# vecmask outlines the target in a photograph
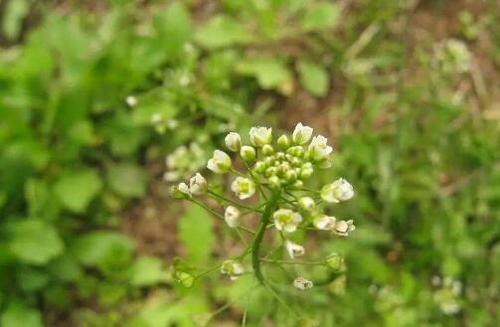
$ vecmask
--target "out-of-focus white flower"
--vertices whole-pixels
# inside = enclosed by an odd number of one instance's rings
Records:
[[[190,184],[189,189],[190,193],[194,195],[201,195],[207,192],[208,185],[206,180],[200,173],[196,173],[190,180]]]
[[[340,236],[348,236],[349,233],[355,230],[355,225],[353,224],[353,220],[347,220],[349,221],[341,220],[340,220],[335,223],[333,230],[334,233]]]
[[[304,126],[303,124],[299,122],[296,126],[294,130],[292,135],[292,139],[295,144],[302,145],[308,143],[311,138],[313,132],[312,128],[308,126]]]
[[[128,106],[133,107],[135,107],[138,103],[138,101],[136,97],[132,95],[130,95],[126,97],[125,102],[126,102]]]
[[[224,217],[225,221],[230,228],[235,228],[239,226],[240,224],[240,214],[241,216],[240,210],[233,206],[228,206],[225,210]]]
[[[324,186],[321,191],[321,196],[324,201],[331,203],[336,203],[347,200],[351,199],[354,195],[354,190],[351,184],[344,179],[340,178],[332,183]]]
[[[256,152],[254,148],[250,146],[245,145],[243,146],[242,146],[240,150],[240,154],[242,158],[245,162],[252,162],[256,157]]]
[[[255,184],[251,179],[238,176],[233,182],[231,185],[231,190],[242,200],[246,199],[252,196],[255,192]]]
[[[314,136],[308,148],[308,153],[311,159],[316,162],[320,162],[326,160],[333,150],[333,148],[327,144],[328,140],[324,136],[320,135]]]
[[[295,232],[299,223],[302,221],[302,217],[300,214],[289,209],[279,209],[273,213],[273,217],[276,229],[289,233]]]
[[[335,226],[337,220],[336,218],[332,216],[331,216],[324,215],[316,217],[313,221],[313,223],[316,228],[320,230],[332,230]]]
[[[315,207],[316,206],[314,200],[310,197],[303,197],[299,199],[298,203],[301,209],[305,210],[306,211],[311,212]]]
[[[226,135],[225,140],[226,147],[231,151],[236,152],[240,150],[241,146],[241,137],[238,133],[232,132],[230,132],[230,133]]]
[[[242,265],[238,262],[234,260],[227,260],[222,263],[220,270],[222,274],[229,276],[231,280],[235,280],[239,278],[244,272],[244,269]]]
[[[305,251],[304,247],[288,240],[286,241],[285,242],[285,247],[289,256],[293,259],[296,257],[305,255]]]
[[[154,113],[151,117],[151,124],[155,125],[158,124],[162,123],[163,122],[163,118],[162,114],[158,113]]]
[[[257,147],[261,147],[267,144],[270,144],[272,140],[272,128],[260,127],[252,127],[249,132],[250,137],[250,141],[253,145]]]
[[[209,160],[207,164],[207,168],[215,173],[220,174],[226,173],[230,168],[231,166],[231,158],[224,152],[220,150],[215,150],[213,154],[213,157]]]
[[[313,287],[313,282],[304,278],[299,276],[300,277],[295,278],[295,279],[293,282],[294,287],[302,291],[309,289]]]

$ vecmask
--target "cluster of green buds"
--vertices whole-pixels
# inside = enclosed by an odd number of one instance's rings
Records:
[[[273,140],[273,132],[271,128],[263,127],[252,127],[249,132],[249,143],[245,144],[240,134],[231,131],[225,138],[225,144],[228,152],[216,149],[206,166],[211,172],[220,175],[230,175],[229,183],[231,192],[234,196],[227,196],[209,183],[198,172],[186,183],[182,182],[173,188],[177,198],[183,198],[202,206],[225,222],[229,228],[234,229],[247,247],[239,256],[225,260],[219,267],[222,274],[229,276],[232,281],[245,273],[253,273],[261,284],[270,287],[270,283],[264,275],[261,268],[262,264],[299,265],[320,265],[341,274],[345,269],[343,257],[336,253],[323,258],[307,261],[300,261],[295,259],[307,254],[304,246],[295,242],[294,234],[315,231],[322,233],[328,232],[334,237],[346,237],[356,229],[352,219],[340,219],[326,213],[330,211],[330,206],[349,200],[355,195],[352,185],[343,178],[339,178],[317,189],[307,187],[307,183],[318,170],[331,168],[333,149],[323,135],[313,135],[313,129],[299,122],[291,135],[282,135]],[[271,251],[264,255],[261,249],[265,232],[276,234],[275,240],[283,250],[281,254],[290,258],[276,258],[276,251]],[[305,290],[313,287],[314,282],[302,276],[297,276],[291,283],[296,289]],[[198,198],[202,195],[215,199],[223,207],[219,210],[209,206]],[[248,226],[256,226],[251,220],[257,220],[258,226],[255,231]],[[250,256],[251,268],[246,266],[245,261]],[[240,156],[241,164],[235,163],[236,156]],[[241,231],[250,234],[251,238],[245,238]]]
[[[181,146],[175,149],[171,154],[166,157],[165,162],[167,170],[163,178],[168,182],[173,182],[187,178],[202,167],[206,160],[204,151],[201,148],[198,143],[194,142],[187,146]]]

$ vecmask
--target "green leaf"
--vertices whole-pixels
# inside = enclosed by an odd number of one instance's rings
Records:
[[[77,238],[72,245],[71,252],[74,254],[78,261],[87,266],[99,266],[107,263],[108,260],[114,260],[113,256],[118,255],[122,258],[126,259],[131,257],[134,246],[131,240],[121,233],[109,231],[97,231]]]
[[[203,264],[207,262],[211,254],[214,243],[213,224],[212,219],[208,213],[204,209],[192,204],[189,208],[184,217],[180,220],[179,227],[179,238],[187,253],[188,260],[194,264]]]
[[[64,248],[64,245],[56,229],[51,225],[42,221],[33,219],[13,223],[8,226],[9,236],[10,240],[9,245],[9,249],[14,256],[24,263],[38,265],[44,264],[62,253]]]
[[[235,69],[241,74],[255,77],[262,88],[267,90],[272,89],[278,90],[285,94],[289,94],[291,91],[291,87],[293,84],[293,80],[292,75],[286,64],[281,60],[273,58],[259,58],[255,59],[250,59],[240,62]]]
[[[122,163],[111,166],[108,172],[107,179],[111,189],[120,195],[126,197],[139,197],[145,194],[146,188],[147,177],[144,171],[140,167],[130,163]]]
[[[138,287],[151,286],[166,280],[167,274],[164,268],[163,262],[159,258],[153,257],[139,257],[132,267],[131,276],[131,284]]]
[[[91,201],[92,201],[102,188],[102,183],[97,172],[90,169],[84,169],[84,170],[68,172],[64,174],[55,184],[55,192],[63,205],[68,209],[76,213],[83,213]]]
[[[6,11],[3,17],[2,31],[9,40],[13,40],[17,38],[21,32],[22,26],[22,22],[29,10],[30,5],[29,1],[25,0],[8,1],[7,4],[3,9]]]
[[[247,30],[243,24],[236,20],[227,16],[220,15],[214,17],[205,25],[200,27],[195,37],[198,43],[208,48],[215,48],[238,44],[245,44],[250,42],[253,38],[251,34]]]
[[[340,13],[338,6],[332,3],[326,2],[320,2],[312,6],[311,6],[302,19],[301,24],[302,29],[306,31],[321,29],[331,27],[336,24]]]
[[[298,69],[300,77],[300,81],[303,87],[310,93],[315,96],[321,97],[326,95],[328,91],[329,85],[329,79],[328,72],[321,66],[314,63],[310,61],[304,60],[300,60],[298,64]]]
[[[157,17],[156,16],[155,24],[160,34],[160,42],[155,44],[155,48],[165,53],[168,59],[176,58],[183,53],[184,46],[191,36],[191,23],[189,13],[181,2],[175,2],[165,11]]]
[[[10,303],[6,309],[2,314],[0,318],[0,326],[7,327],[43,327],[41,316],[38,310],[34,309],[19,301],[15,301]]]

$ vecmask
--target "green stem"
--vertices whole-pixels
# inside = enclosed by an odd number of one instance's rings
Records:
[[[261,284],[264,285],[266,284],[265,279],[261,270],[260,261],[260,249],[261,245],[265,232],[266,228],[269,223],[271,216],[276,209],[278,201],[280,197],[279,193],[275,192],[272,195],[264,210],[259,227],[256,233],[252,246],[252,266],[256,277]]]

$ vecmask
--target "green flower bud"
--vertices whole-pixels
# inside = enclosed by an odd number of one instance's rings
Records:
[[[314,210],[316,205],[314,201],[311,197],[303,197],[299,199],[298,203],[301,209],[310,212]]]
[[[240,150],[240,155],[245,162],[251,162],[255,160],[256,156],[256,152],[254,148],[250,146],[245,146],[242,146]]]
[[[296,157],[303,157],[304,153],[305,152],[303,147],[301,146],[293,146],[288,149],[287,152],[288,153]]]
[[[275,166],[267,168],[265,172],[265,176],[268,177],[273,176],[277,174],[278,170]]]
[[[314,172],[312,165],[303,165],[300,171],[300,177],[306,179],[310,177],[311,177]]]
[[[263,161],[258,161],[254,166],[253,170],[257,173],[262,174],[266,170],[267,166]]]
[[[265,144],[262,148],[262,150],[263,154],[268,156],[274,153],[274,150],[272,146],[268,144]]]
[[[294,187],[299,188],[304,186],[304,185],[303,181],[299,180],[298,180],[294,183]]]
[[[288,136],[284,135],[283,135],[279,137],[277,141],[278,146],[282,149],[285,150],[290,146],[290,140]]]
[[[281,187],[281,182],[280,178],[274,175],[274,176],[269,177],[268,180],[271,187],[276,189]]]
[[[338,254],[336,253],[331,253],[333,254],[329,255],[325,261],[325,264],[335,272],[340,273],[340,272],[344,272],[346,268],[345,265],[344,258]]]
[[[293,182],[297,179],[298,175],[295,170],[290,170],[285,173],[285,179],[289,182]]]

